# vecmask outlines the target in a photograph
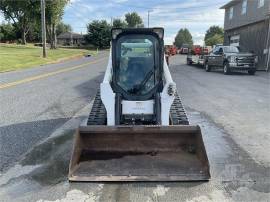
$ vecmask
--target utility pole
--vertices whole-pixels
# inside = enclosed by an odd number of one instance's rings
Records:
[[[43,58],[46,58],[47,54],[46,53],[46,29],[45,25],[46,27],[45,20],[45,0],[41,0],[41,17],[42,33],[42,37],[43,53]]]

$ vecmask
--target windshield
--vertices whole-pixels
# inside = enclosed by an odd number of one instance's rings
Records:
[[[226,46],[228,47],[223,47],[224,52],[227,53],[239,53],[239,49],[237,47],[231,46]]]
[[[143,95],[147,93],[152,90],[155,85],[155,47],[157,43],[157,39],[150,35],[127,35],[119,38],[117,45],[117,56],[118,70],[116,76],[117,84],[128,93],[138,95]]]

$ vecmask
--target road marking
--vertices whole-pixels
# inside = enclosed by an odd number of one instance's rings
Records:
[[[15,82],[5,83],[0,85],[0,89],[8,88],[10,87],[17,86],[17,85],[33,81],[48,77],[61,73],[67,72],[78,69],[82,67],[84,67],[88,65],[97,63],[103,60],[105,57],[102,58],[94,61],[93,61],[79,65],[63,69],[47,73],[41,74],[36,76],[30,77],[21,80],[13,81]]]

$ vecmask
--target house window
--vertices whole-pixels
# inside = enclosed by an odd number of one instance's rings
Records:
[[[247,8],[247,0],[244,0],[242,3],[242,12],[240,13],[245,14],[246,14]]]
[[[264,6],[264,0],[258,0],[258,8],[260,8]]]
[[[232,19],[233,17],[233,10],[234,10],[232,6],[229,10],[229,19]]]

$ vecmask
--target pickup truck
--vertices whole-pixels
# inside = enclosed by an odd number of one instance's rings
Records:
[[[222,69],[225,75],[229,74],[234,71],[247,71],[250,75],[254,75],[256,71],[256,57],[254,54],[250,53],[241,53],[237,47],[231,46],[217,46],[209,55],[205,56],[204,60],[204,66],[206,71],[209,72],[214,69]]]

